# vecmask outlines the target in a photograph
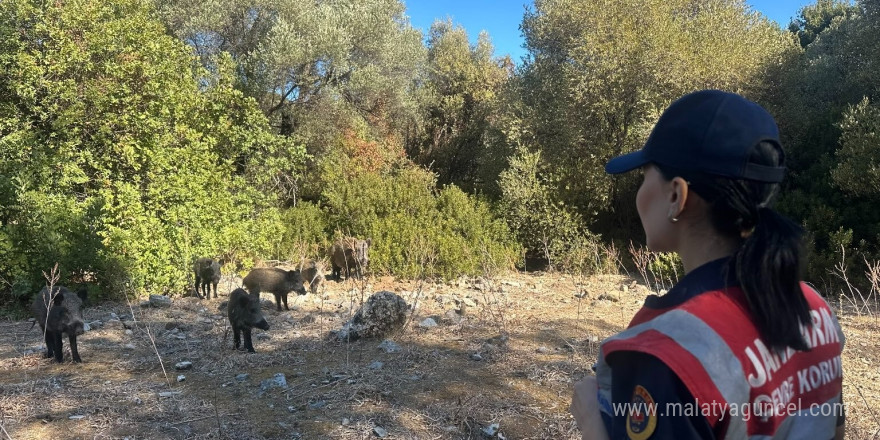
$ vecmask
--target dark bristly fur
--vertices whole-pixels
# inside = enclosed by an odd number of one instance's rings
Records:
[[[242,332],[244,337],[244,348],[249,352],[254,353],[251,335],[251,328],[256,327],[265,330],[269,330],[269,325],[263,316],[260,309],[259,293],[248,294],[244,289],[239,288],[231,292],[227,306],[227,311],[230,324],[233,330],[235,349],[239,349],[241,342],[241,338]]]
[[[277,268],[255,268],[243,280],[245,287],[252,293],[265,292],[274,294],[278,311],[281,311],[281,304],[283,300],[285,310],[289,310],[287,302],[287,296],[289,292],[294,291],[301,295],[305,295],[307,292],[303,285],[303,279],[299,270],[292,270],[289,271]]]
[[[72,356],[74,362],[82,362],[77,347],[76,337],[84,333],[84,324],[81,311],[83,304],[87,297],[87,290],[83,289],[75,294],[63,286],[55,286],[51,295],[48,287],[44,287],[33,301],[31,308],[33,316],[44,333],[47,350],[45,357],[49,358],[54,357],[57,362],[63,362],[63,352],[62,333],[68,335]]]

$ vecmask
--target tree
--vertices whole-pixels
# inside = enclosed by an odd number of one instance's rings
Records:
[[[274,175],[264,156],[284,149],[289,156],[302,149],[273,134],[255,102],[232,89],[224,60],[216,60],[214,73],[201,70],[184,44],[167,33],[150,2],[139,0],[89,0],[45,5],[28,0],[0,2],[0,64],[4,79],[0,83],[0,195],[3,207],[0,216],[0,277],[12,284],[12,291],[25,291],[40,280],[40,272],[58,260],[71,280],[96,282],[112,295],[150,290],[174,292],[184,287],[192,255],[212,255],[243,248],[252,253],[269,253],[279,244],[272,238],[280,235],[281,221],[273,221],[275,197],[261,193],[257,175]]]
[[[634,184],[627,176],[619,181],[605,175],[603,167],[610,157],[639,148],[646,139],[656,119],[672,100],[696,89],[717,88],[756,96],[768,86],[761,81],[767,72],[782,62],[785,53],[796,48],[794,39],[767,19],[753,12],[740,0],[693,1],[630,0],[620,1],[559,0],[537,0],[533,11],[526,13],[522,28],[530,57],[522,70],[521,95],[528,112],[523,114],[524,143],[531,150],[541,151],[551,174],[557,177],[558,185],[553,190],[566,205],[573,208],[589,223],[617,237],[631,237],[638,229],[633,212],[623,207],[632,205],[629,193],[624,192]]]
[[[819,0],[814,4],[804,6],[799,12],[798,17],[791,21],[788,27],[789,31],[797,34],[801,47],[805,48],[817,38],[821,32],[828,28],[836,18],[844,19],[850,14],[856,11],[856,9],[849,0]]]
[[[453,183],[471,192],[477,189],[485,190],[487,185],[493,185],[499,171],[492,161],[506,156],[494,154],[492,140],[489,133],[492,129],[491,119],[496,111],[499,92],[506,82],[509,74],[510,60],[506,58],[498,59],[493,58],[493,48],[487,33],[480,33],[476,45],[470,45],[465,28],[453,25],[451,21],[437,21],[431,27],[427,44],[428,50],[425,85],[425,103],[426,111],[424,137],[421,141],[410,146],[409,153],[418,162],[436,171],[440,185]]]
[[[787,154],[786,160],[789,171],[789,189],[780,200],[780,208],[803,224],[809,233],[809,245],[814,251],[808,274],[814,278],[825,277],[830,266],[838,262],[841,245],[858,250],[847,254],[854,256],[859,252],[870,256],[880,254],[880,213],[875,209],[876,195],[872,188],[872,175],[870,167],[876,155],[871,145],[870,129],[875,123],[876,112],[872,103],[880,99],[880,45],[876,37],[880,27],[880,1],[863,0],[845,14],[839,15],[822,28],[814,40],[779,72],[778,90],[769,102],[779,124]],[[824,3],[820,2],[804,10],[822,10]]]
[[[161,2],[162,17],[172,30],[197,51],[204,65],[210,69],[212,57],[221,52],[229,53],[236,62],[240,89],[260,103],[262,109],[283,135],[296,135],[317,152],[342,129],[352,127],[352,120],[362,118],[375,122],[378,137],[393,132],[402,137],[412,126],[418,107],[412,96],[416,76],[424,59],[424,49],[419,32],[410,26],[404,14],[404,6],[399,0],[331,0],[311,1],[289,0],[220,0],[206,3],[181,0],[166,0]]]

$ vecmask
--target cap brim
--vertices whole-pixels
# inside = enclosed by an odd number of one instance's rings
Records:
[[[627,172],[643,166],[649,162],[645,157],[643,150],[638,150],[612,159],[606,164],[605,169],[606,173],[611,174],[618,174]]]

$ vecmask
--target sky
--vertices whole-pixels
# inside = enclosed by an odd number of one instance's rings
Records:
[[[451,18],[454,24],[463,26],[468,32],[471,42],[475,44],[477,36],[482,29],[488,31],[494,46],[496,56],[509,54],[518,65],[525,51],[522,47],[523,40],[519,28],[526,5],[532,6],[532,0],[403,0],[412,25],[422,30],[425,35],[435,19]],[[745,0],[754,9],[785,27],[804,5],[815,3],[815,0]]]

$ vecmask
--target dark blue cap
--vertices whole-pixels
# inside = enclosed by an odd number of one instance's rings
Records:
[[[750,152],[759,142],[766,141],[781,146],[777,125],[772,117],[764,108],[736,94],[715,90],[703,90],[686,95],[671,104],[662,114],[642,149],[610,160],[604,169],[610,174],[623,173],[650,163],[661,165],[689,175],[699,174],[772,183],[777,183],[783,180],[785,168],[759,165],[749,162]]]

